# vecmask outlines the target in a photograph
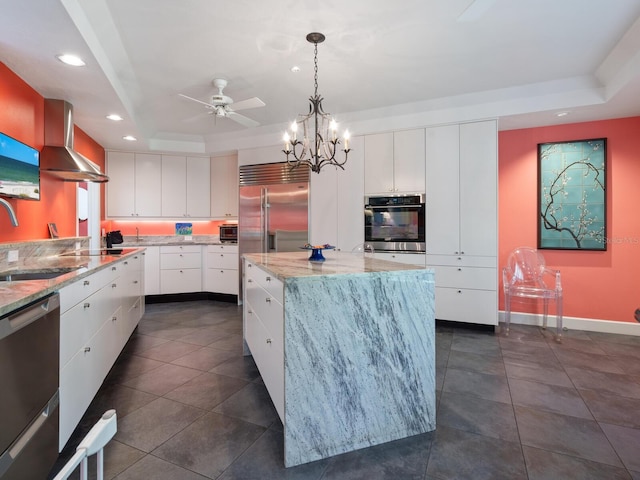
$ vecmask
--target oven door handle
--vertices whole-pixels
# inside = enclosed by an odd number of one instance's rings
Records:
[[[391,205],[377,206],[365,205],[365,209],[373,209],[371,210],[378,209],[390,210],[393,209],[404,209],[419,210],[425,207],[423,206],[425,205]]]

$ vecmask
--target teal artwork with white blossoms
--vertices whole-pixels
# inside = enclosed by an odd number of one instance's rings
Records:
[[[538,249],[606,250],[607,241],[606,230],[606,138],[538,144]]]

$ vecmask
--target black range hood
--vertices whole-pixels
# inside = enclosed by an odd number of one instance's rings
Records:
[[[45,99],[44,112],[44,123],[45,145],[40,153],[41,171],[59,178],[64,181],[77,182],[85,181],[90,182],[103,183],[108,181],[108,176],[102,173],[96,164],[73,149],[73,142],[74,138],[73,109],[72,105],[64,100],[50,99]]]

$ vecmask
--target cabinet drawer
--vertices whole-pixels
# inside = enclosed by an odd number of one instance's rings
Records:
[[[88,297],[104,286],[113,281],[119,274],[118,264],[116,263],[88,276],[60,289],[60,296],[61,314]]]
[[[399,253],[389,253],[384,252],[380,253],[376,253],[374,257],[379,259],[393,261],[401,263],[425,267],[425,260],[426,256],[425,254]]]
[[[229,244],[223,245],[208,245],[206,249],[207,253],[233,253],[238,254],[238,246],[236,243],[235,245]]]
[[[201,253],[201,245],[168,245],[166,246],[160,246],[160,254],[169,253]]]
[[[238,254],[230,252],[207,252],[207,264],[208,268],[226,269],[233,270],[238,270]]]
[[[441,287],[446,287],[470,289],[493,290],[497,290],[497,271],[493,268],[485,268],[461,266],[434,266],[436,286]]]
[[[476,267],[497,268],[497,257],[493,256],[454,255],[433,255],[427,254],[426,257],[427,266],[435,265],[466,266]]]
[[[200,253],[180,253],[166,254],[164,253],[160,255],[160,269],[172,269],[201,268],[201,257]]]
[[[437,319],[489,325],[498,325],[497,295],[496,291],[435,287],[435,310]]]
[[[209,292],[238,295],[239,286],[238,279],[238,270],[208,268],[205,273],[204,284],[204,290]]]
[[[201,268],[195,269],[169,269],[160,271],[160,294],[200,292],[202,288]]]
[[[112,316],[119,306],[121,290],[118,289],[117,283],[120,279],[114,279],[112,283],[104,287],[88,297],[61,315],[60,322],[60,366],[63,367],[76,353],[98,330],[104,322]]]
[[[257,286],[252,288],[248,286],[246,294],[247,308],[247,312],[259,318],[266,330],[273,345],[281,350],[284,350],[284,333],[283,320],[284,312],[282,304],[262,288]]]
[[[252,306],[248,304],[245,306],[247,313],[245,320],[246,326],[246,340],[252,355],[276,409],[283,423],[284,421],[284,358],[283,351],[276,346],[272,341],[268,341],[271,337],[268,331],[256,315]]]
[[[249,262],[245,262],[247,267],[245,272],[247,285],[248,284],[255,282],[281,303],[283,303],[284,291],[283,283],[272,275],[253,264]]]

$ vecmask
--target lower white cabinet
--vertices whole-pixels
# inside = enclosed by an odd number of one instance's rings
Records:
[[[245,274],[244,310],[245,320],[245,338],[255,362],[258,366],[263,380],[281,420],[284,422],[284,312],[283,304],[284,300],[284,287],[283,283],[252,263],[245,260],[244,270]]]
[[[202,291],[202,258],[200,245],[171,245],[171,246],[160,246],[160,293],[165,294],[199,292]]]
[[[142,255],[134,254],[111,264],[99,271],[61,289],[60,348],[60,406],[59,451],[63,448],[82,417],[142,315],[144,301],[142,295]]]
[[[237,295],[239,290],[238,261],[238,245],[209,245],[206,247],[205,260],[206,266],[205,266],[203,282],[204,291],[218,293]]]
[[[498,325],[498,297],[497,292],[498,284],[497,261],[496,257],[490,257],[462,255],[426,255],[429,268],[434,268],[436,285],[435,294],[436,319],[488,325]]]
[[[148,246],[143,253],[144,261],[144,295],[156,295],[160,294],[160,246]]]

